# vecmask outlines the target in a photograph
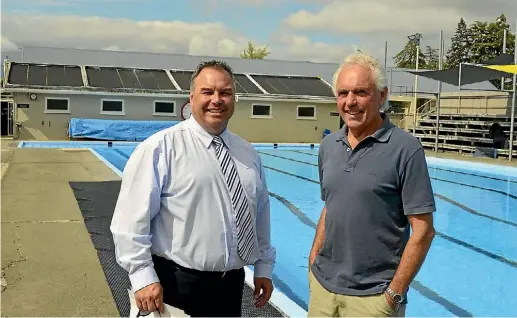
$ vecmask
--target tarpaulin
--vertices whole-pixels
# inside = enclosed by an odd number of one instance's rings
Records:
[[[157,132],[175,125],[181,121],[152,121],[130,120],[114,120],[98,119],[72,118],[69,125],[69,136],[72,138],[82,138],[119,141],[142,141]]]

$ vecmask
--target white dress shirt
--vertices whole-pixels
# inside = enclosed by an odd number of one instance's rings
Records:
[[[277,252],[270,242],[270,208],[269,195],[261,159],[251,144],[227,130],[221,135],[234,161],[251,209],[256,237],[254,254],[248,265],[237,255],[237,232],[235,216],[227,184],[216,157],[213,136],[204,130],[191,115],[189,119],[153,135],[138,145],[130,157],[124,169],[120,191],[110,228],[114,238],[116,258],[119,265],[127,271],[134,291],[159,281],[153,266],[152,254],[170,259],[184,267],[205,271],[226,271],[254,264],[254,276],[271,278]]]

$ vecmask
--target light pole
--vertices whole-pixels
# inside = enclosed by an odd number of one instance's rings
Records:
[[[503,54],[506,53],[507,31],[508,30],[504,29],[503,34],[503,48],[502,52]],[[505,90],[505,85],[504,87],[505,79],[503,76],[501,79],[501,89],[502,91]]]
[[[514,132],[515,118],[516,114],[515,113],[516,103],[517,79],[517,75],[513,73],[513,81],[512,100],[511,117],[510,124],[509,157],[509,161],[512,161],[513,153]],[[517,41],[515,41],[514,52],[514,64],[517,65]],[[517,29],[517,18],[516,20],[516,31]]]
[[[420,42],[421,37],[422,39],[422,34],[418,33],[411,35],[408,36],[409,41],[415,44],[416,48],[416,65],[415,70],[418,71],[419,67]],[[417,100],[418,80],[418,76],[419,75],[415,74],[414,96],[413,105],[414,105],[413,110],[413,134],[417,133],[416,132],[416,125],[417,119],[416,121],[417,111]]]
[[[502,52],[503,54],[506,53],[507,37],[506,21],[504,21],[500,18],[499,18],[495,21],[498,23],[504,22],[505,23],[503,31],[503,45]],[[504,87],[505,79],[503,76],[501,79],[501,89],[502,91],[505,90]]]

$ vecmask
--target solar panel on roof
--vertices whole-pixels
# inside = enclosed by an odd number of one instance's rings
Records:
[[[137,70],[135,72],[138,78],[140,84],[143,89],[151,89],[155,90],[160,88],[159,87],[154,78],[152,72],[147,71]]]
[[[173,84],[171,80],[164,70],[159,70],[161,71],[155,70],[154,70],[150,72],[154,80],[158,87],[158,89],[165,90],[176,90],[176,88]]]
[[[252,75],[253,79],[267,91],[271,94],[301,95],[316,96],[326,96],[330,97],[333,96],[332,89],[318,78],[282,76],[261,75]]]
[[[138,89],[142,87],[141,86],[134,71],[132,70],[120,69],[119,68],[118,73],[122,82],[123,87],[126,88]]]
[[[47,67],[47,86],[68,86],[75,87],[84,86],[83,82],[80,67],[76,66],[69,66],[51,65]]]
[[[234,78],[236,83],[236,93],[242,93],[259,94],[263,94],[263,93],[246,75],[242,74],[234,74]]]
[[[195,72],[191,71],[185,71],[171,70],[171,74],[172,76],[175,80],[182,90],[189,90],[190,88],[190,83],[192,75]]]
[[[35,65],[29,65],[28,78],[28,85],[46,86],[46,68],[45,66]]]
[[[86,67],[86,70],[88,81],[89,86],[103,88],[124,88],[123,84],[116,68],[109,68],[97,67],[99,68],[91,67]]]
[[[76,87],[84,85],[83,84],[80,67],[76,66],[50,65],[12,64],[11,65],[9,76],[9,84],[41,86],[72,86]]]
[[[287,94],[283,91],[285,91],[285,87],[281,87],[278,83],[272,76],[256,75],[252,75],[252,78],[263,88],[269,93],[272,94]]]
[[[10,70],[9,76],[8,79],[8,83],[13,84],[22,85],[26,85],[27,83],[27,79],[28,65],[12,64]]]

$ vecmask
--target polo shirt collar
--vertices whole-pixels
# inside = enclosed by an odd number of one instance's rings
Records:
[[[383,119],[383,123],[381,127],[371,135],[367,137],[373,138],[381,142],[387,142],[389,139],[395,126],[390,120],[388,115],[385,112],[380,114]],[[337,141],[338,140],[345,141],[347,140],[348,129],[345,123],[341,129],[340,129]]]
[[[200,139],[202,141],[206,148],[210,147],[213,141],[214,137],[214,135],[208,132],[195,120],[194,116],[190,116],[190,118],[186,120],[186,122],[187,126],[191,128],[195,131]],[[220,135],[226,145],[229,146],[230,144],[230,140],[228,130],[229,129],[225,129]]]

